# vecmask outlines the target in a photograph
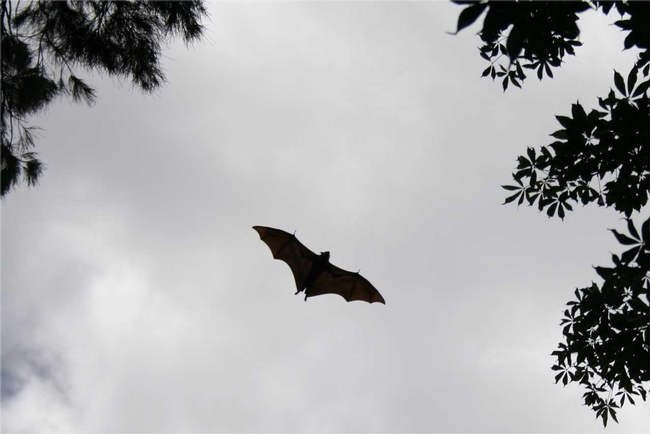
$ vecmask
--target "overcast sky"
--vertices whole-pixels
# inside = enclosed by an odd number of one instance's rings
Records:
[[[559,320],[575,289],[598,279],[591,266],[608,264],[619,247],[606,228],[624,228],[619,213],[591,206],[570,212],[563,223],[527,207],[501,206],[517,158],[529,146],[546,145],[559,126],[552,115],[569,113],[576,100],[592,108],[613,84],[613,68],[628,72],[636,54],[621,51],[623,36],[610,24],[618,17],[586,12],[579,22],[584,46],[555,73],[555,79],[540,82],[532,74],[520,91],[480,77],[487,64],[478,54],[480,24],[451,37],[461,8],[447,2],[275,2],[267,3],[212,3],[205,40],[188,49],[178,42],[165,51],[166,86],[150,97],[112,79],[91,77],[100,98],[92,109],[62,100],[33,122],[43,128],[36,147],[47,167],[38,188],[15,190],[2,203],[2,429],[6,432],[308,431],[319,432],[602,432],[602,424],[581,401],[582,387],[554,385],[551,353],[562,339]],[[330,250],[332,264],[364,274],[383,294],[387,305],[347,302],[334,294],[305,301],[296,295],[290,268],[273,258],[252,225],[273,226],[293,233],[315,252]],[[639,400],[637,407],[625,406],[607,432],[648,432],[648,406]]]

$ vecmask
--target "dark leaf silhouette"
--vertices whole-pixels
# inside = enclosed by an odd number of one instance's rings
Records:
[[[626,96],[625,84],[623,78],[618,72],[614,71],[614,82],[617,89],[623,96]]]
[[[595,272],[604,280],[601,287],[595,284],[575,291],[576,299],[570,302],[560,323],[564,340],[552,354],[558,359],[553,368],[556,383],[578,383],[587,389],[583,396],[584,401],[606,425],[610,419],[618,423],[616,411],[619,405],[611,396],[620,396],[619,403],[635,403],[631,396],[639,396],[645,401],[647,393],[643,383],[650,380],[650,331],[650,294],[646,272],[650,267],[650,219],[644,221],[639,235],[630,217],[647,205],[650,192],[650,100],[648,93],[650,86],[650,2],[503,2],[485,1],[487,12],[479,35],[483,44],[479,48],[480,56],[491,64],[486,76],[502,78],[501,85],[506,92],[509,82],[520,88],[526,77],[523,70],[535,70],[538,79],[553,78],[556,71],[581,45],[577,23],[580,14],[593,7],[606,15],[613,10],[622,17],[614,24],[626,33],[622,49],[638,48],[640,52],[637,62],[625,76],[614,70],[614,84],[606,96],[597,98],[599,109],[587,111],[579,101],[571,106],[570,114],[555,116],[561,127],[550,135],[554,141],[539,148],[537,155],[530,146],[525,155],[519,156],[513,177],[518,185],[502,185],[508,192],[504,204],[516,202],[520,206],[524,197],[530,206],[535,206],[549,216],[564,219],[575,203],[612,207],[626,217],[629,235],[616,230],[611,231],[625,249],[620,255],[613,255],[614,267],[595,267]]]
[[[476,3],[470,6],[469,6],[462,11],[459,16],[457,27],[457,32],[470,25],[477,19],[486,8],[488,4],[480,3]]]
[[[3,197],[23,180],[30,186],[37,183],[44,166],[31,149],[34,145],[33,137],[27,138],[33,128],[27,125],[27,117],[43,110],[58,96],[68,95],[76,102],[95,103],[95,90],[76,74],[77,69],[102,72],[119,80],[130,80],[134,86],[145,92],[153,92],[163,84],[165,79],[159,61],[163,46],[178,35],[187,43],[198,40],[204,31],[200,21],[207,13],[202,1],[165,2],[151,1],[55,1],[41,1],[27,2],[1,1],[1,42],[2,48],[1,85],[2,99],[1,106],[2,184],[0,193]]]

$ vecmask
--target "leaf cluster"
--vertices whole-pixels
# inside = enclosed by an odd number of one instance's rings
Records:
[[[571,116],[555,116],[562,128],[550,135],[557,140],[547,146],[542,146],[539,152],[532,148],[528,148],[527,154],[518,157],[518,166],[513,175],[516,184],[502,186],[507,190],[514,192],[504,203],[517,201],[519,205],[525,201],[532,206],[536,201],[539,211],[545,210],[550,218],[556,214],[563,219],[567,210],[572,211],[572,204],[596,202],[601,206],[612,206],[618,211],[630,217],[633,211],[638,211],[647,204],[650,187],[650,171],[648,155],[650,155],[650,102],[648,97],[649,79],[637,85],[637,70],[635,66],[628,74],[627,83],[618,72],[613,73],[618,96],[612,89],[606,98],[598,98],[600,110],[591,110],[588,114],[580,103],[572,104]]]
[[[479,48],[480,56],[491,63],[481,76],[500,79],[504,92],[511,83],[518,88],[527,77],[524,70],[534,70],[538,78],[553,77],[553,69],[561,66],[566,55],[576,55],[575,49],[581,45],[577,23],[580,13],[592,9],[607,14],[616,9],[622,18],[613,24],[626,33],[623,49],[638,48],[640,52],[636,63],[626,75],[614,71],[613,87],[605,98],[598,98],[599,108],[588,111],[578,102],[572,105],[570,115],[555,116],[561,127],[551,135],[555,141],[537,150],[529,147],[525,155],[520,156],[513,176],[514,184],[501,186],[510,192],[505,202],[536,206],[550,217],[564,217],[577,203],[613,207],[627,217],[629,236],[612,230],[620,243],[631,247],[620,256],[613,255],[614,268],[596,267],[596,272],[605,280],[601,287],[595,284],[575,291],[576,300],[570,302],[562,320],[564,340],[553,354],[557,359],[554,369],[556,382],[576,382],[585,386],[584,403],[594,410],[605,426],[610,418],[617,422],[616,409],[640,396],[645,401],[647,392],[642,383],[649,381],[650,354],[648,335],[649,312],[648,271],[650,267],[648,229],[650,220],[643,222],[641,238],[629,217],[647,204],[650,191],[650,104],[648,95],[650,68],[650,2],[621,1],[543,2],[520,1],[512,2],[451,0],[466,6],[459,15],[457,31],[464,29],[485,13],[482,29],[479,34],[484,44]]]
[[[31,127],[26,126],[26,118],[43,109],[59,96],[69,96],[76,102],[85,102],[92,106],[96,99],[95,90],[76,74],[76,70],[82,69],[105,73],[121,80],[130,78],[134,86],[146,92],[153,92],[165,82],[159,59],[164,45],[178,35],[187,43],[198,40],[204,34],[200,20],[208,14],[201,1],[166,2],[150,1],[36,1],[14,3],[7,0],[2,0],[1,20],[2,52],[1,85],[2,99],[1,112],[2,182],[0,196],[4,195],[20,182],[22,176],[31,185],[37,182],[43,167],[34,153],[26,150],[34,145]]]
[[[555,381],[565,385],[575,381],[586,389],[583,398],[585,405],[592,407],[605,426],[610,418],[617,422],[616,410],[628,402],[635,406],[635,398],[646,400],[648,389],[642,385],[650,380],[650,338],[649,334],[650,316],[650,274],[650,218],[642,224],[640,235],[631,219],[627,219],[628,235],[612,230],[618,242],[629,249],[620,256],[612,255],[614,267],[595,267],[597,273],[605,280],[601,287],[595,284],[575,290],[575,299],[569,302],[560,323],[563,328],[564,340],[552,354],[557,359],[552,368],[556,372]]]
[[[639,63],[647,65],[649,58],[650,31],[647,18],[650,13],[650,6],[649,2],[605,1],[560,1],[556,2],[538,1],[524,1],[506,2],[491,0],[477,2],[462,0],[451,0],[456,4],[467,5],[460,14],[457,25],[457,32],[471,25],[485,12],[482,30],[478,32],[484,44],[479,48],[480,55],[491,64],[482,73],[483,77],[499,78],[505,92],[510,83],[521,88],[521,84],[527,77],[525,70],[533,70],[540,81],[545,75],[553,79],[553,69],[561,66],[566,55],[575,55],[575,48],[583,45],[579,40],[580,31],[577,23],[579,14],[592,9],[598,10],[607,15],[613,9],[626,18],[613,23],[628,34],[624,43],[624,49],[636,47],[643,51]],[[647,75],[647,69],[643,72]]]

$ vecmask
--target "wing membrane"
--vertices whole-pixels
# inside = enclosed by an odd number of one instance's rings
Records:
[[[353,273],[339,268],[331,264],[329,269],[320,275],[311,287],[306,292],[306,296],[309,297],[332,293],[340,295],[347,301],[365,301],[369,303],[379,302],[385,305],[385,300],[374,286],[366,279],[358,273]]]
[[[301,243],[294,235],[281,230],[268,227],[258,226],[252,227],[257,231],[261,239],[270,249],[274,258],[282,261],[288,264],[292,271],[297,289],[300,290],[304,288],[307,278],[315,260],[318,256]]]

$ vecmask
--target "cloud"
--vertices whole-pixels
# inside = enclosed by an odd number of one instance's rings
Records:
[[[593,209],[578,210],[564,222],[549,220],[532,209],[503,207],[501,189],[524,146],[544,144],[556,121],[552,118],[578,99],[593,99],[611,84],[611,65],[595,67],[602,56],[619,56],[619,44],[605,49],[589,42],[551,81],[531,82],[504,95],[499,85],[478,78],[483,68],[472,29],[453,37],[443,33],[454,28],[459,8],[441,2],[231,3],[213,3],[210,41],[188,50],[178,43],[166,55],[167,85],[154,97],[142,97],[97,77],[100,100],[95,108],[61,104],[35,122],[46,130],[38,148],[48,165],[40,188],[15,192],[2,205],[2,398],[4,431],[117,432],[158,431],[216,432],[295,431],[338,432],[590,430],[599,425],[580,403],[581,390],[554,386],[548,355],[560,339],[559,318],[572,289],[594,277],[591,265],[609,261],[606,230],[619,216]],[[331,250],[334,265],[361,271],[385,295],[387,306],[345,303],[339,297],[321,297],[305,302],[294,293],[290,269],[273,258],[251,227],[257,223],[292,231],[314,251]],[[646,428],[646,410],[639,406],[621,413],[619,431]],[[630,56],[615,61],[627,66]]]

